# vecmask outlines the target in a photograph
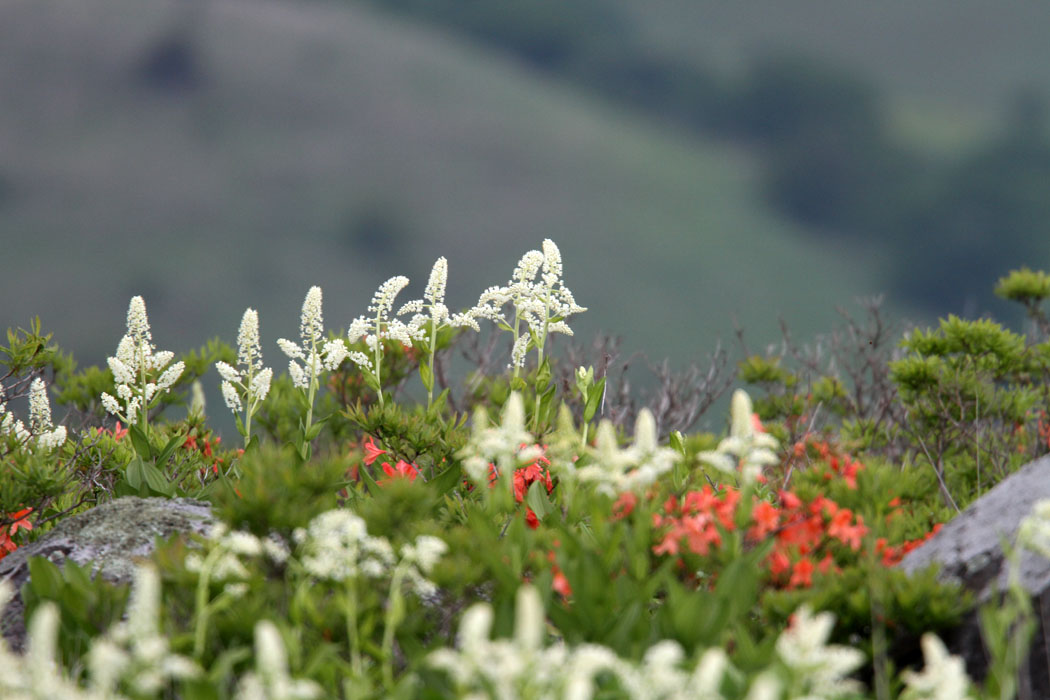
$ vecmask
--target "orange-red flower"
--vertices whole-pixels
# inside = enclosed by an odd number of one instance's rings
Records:
[[[368,440],[362,444],[365,452],[365,456],[362,461],[367,465],[370,466],[374,463],[379,456],[388,452],[379,448],[375,444],[373,437],[369,436]]]
[[[418,469],[414,464],[407,463],[403,460],[399,460],[393,468],[388,462],[381,463],[384,473],[390,478],[381,480],[377,484],[382,486],[396,479],[406,478],[410,481],[414,481],[419,474]]]
[[[780,513],[778,509],[769,502],[762,500],[753,508],[751,516],[755,524],[749,529],[748,534],[751,539],[756,540],[761,539],[778,528],[780,517]]]
[[[620,520],[630,515],[637,503],[637,496],[632,492],[623,492],[612,506],[612,521]]]
[[[7,554],[16,550],[18,546],[11,538],[20,529],[29,531],[33,529],[33,525],[27,518],[28,514],[32,512],[32,508],[26,508],[19,511],[7,514],[7,517],[15,520],[10,526],[0,531],[0,559],[4,558]]]
[[[794,588],[802,586],[812,586],[812,575],[815,567],[811,561],[805,557],[795,563],[793,570],[792,575],[788,584],[789,588]]]

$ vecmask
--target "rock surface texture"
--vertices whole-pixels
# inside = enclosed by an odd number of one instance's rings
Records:
[[[1014,546],[1019,525],[1039,500],[1050,499],[1050,457],[1044,457],[1027,465],[1005,479],[942,528],[938,534],[906,556],[898,566],[910,574],[935,564],[939,566],[938,579],[956,583],[973,592],[979,605],[992,600],[1008,585],[1008,567],[1002,545]],[[1021,700],[1050,698],[1050,647],[1047,643],[1045,621],[1050,623],[1050,560],[1029,551],[1021,554],[1020,582],[1032,596],[1037,625],[1026,667],[1022,668],[1018,696]],[[971,677],[982,680],[988,668],[988,660],[976,613],[972,612],[951,638],[944,640],[952,652],[963,657]]]
[[[125,497],[104,504],[64,520],[38,540],[17,550],[0,561],[0,582],[6,581],[14,587],[16,594],[6,609],[0,612],[0,628],[11,650],[21,652],[25,642],[25,626],[20,588],[29,579],[28,558],[42,555],[59,566],[68,560],[90,567],[95,574],[115,583],[131,583],[136,559],[147,556],[153,551],[156,538],[189,533],[205,534],[213,522],[209,503],[183,498],[174,499]]]

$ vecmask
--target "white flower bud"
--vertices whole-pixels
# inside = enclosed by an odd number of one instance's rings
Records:
[[[309,381],[302,367],[293,360],[289,361],[289,374],[293,382],[293,387],[307,389],[309,386]]]
[[[263,400],[269,392],[272,380],[272,368],[264,368],[253,378],[250,390],[253,399],[258,402]]]
[[[323,349],[324,363],[325,369],[332,371],[336,370],[347,356],[348,352],[345,344],[342,339],[337,339],[326,342]]]
[[[223,381],[221,385],[221,389],[226,405],[235,413],[239,413],[242,409],[241,399],[235,387],[228,381]]]
[[[281,338],[276,341],[282,351],[291,359],[303,359],[304,354],[301,348],[296,344],[286,339]]]
[[[322,300],[322,292],[320,287],[314,285],[308,292],[303,304],[301,316],[301,336],[304,347],[311,345],[319,340],[323,333]]]
[[[35,435],[48,431],[52,428],[51,411],[45,383],[41,378],[37,376],[30,385],[29,402],[30,428]]]
[[[258,315],[255,310],[248,308],[243,315],[238,334],[238,364],[256,370],[262,368],[261,350]]]
[[[169,367],[160,377],[157,383],[157,389],[167,391],[175,383],[182,374],[185,368],[184,362],[179,361]]]
[[[216,361],[215,367],[222,378],[225,382],[240,382],[240,374],[234,367],[222,361]]]

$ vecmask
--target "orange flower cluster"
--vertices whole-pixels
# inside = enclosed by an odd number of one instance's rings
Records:
[[[409,463],[402,459],[398,459],[394,467],[388,462],[381,463],[381,467],[387,478],[377,481],[377,485],[382,487],[396,479],[407,479],[414,482],[420,473],[418,466],[414,463]],[[388,453],[376,445],[373,437],[369,436],[367,440],[362,442],[365,455],[362,461],[366,466],[372,466],[380,456]],[[355,481],[358,477],[358,469],[356,465],[352,471],[352,477]]]
[[[215,456],[213,452],[217,450],[221,441],[221,436],[216,436],[208,440],[212,432],[208,431],[202,436],[192,434],[188,435],[182,446],[184,449],[197,451],[205,457],[212,459],[212,472],[217,475],[219,470],[219,465],[224,463],[224,459]],[[202,476],[207,472],[204,468],[200,470]]]
[[[33,529],[32,523],[28,520],[28,515],[32,512],[33,508],[25,508],[16,512],[7,514],[7,517],[14,521],[11,525],[0,530],[0,561],[8,554],[16,550],[18,546],[12,539],[19,529],[29,530]]]
[[[549,470],[550,461],[545,455],[541,455],[533,463],[515,470],[513,481],[513,491],[517,503],[522,503],[532,483],[538,482],[542,483],[549,494],[553,491],[554,485]],[[537,529],[539,524],[538,518],[533,510],[526,506],[526,525],[532,529]],[[489,463],[489,487],[494,487],[498,477],[498,472],[495,465]]]
[[[832,549],[837,543],[857,552],[868,530],[861,517],[821,495],[809,503],[804,503],[791,491],[780,491],[778,505],[756,498],[751,505],[749,522],[745,535],[746,541],[756,543],[774,536],[774,549],[764,562],[775,585],[794,588],[812,585],[812,576],[815,571],[827,572],[834,567]],[[734,487],[721,487],[718,492],[706,485],[702,490],[687,493],[680,502],[673,495],[664,504],[665,515],[654,513],[654,527],[667,528],[653,551],[659,555],[679,555],[683,549],[701,556],[710,555],[712,548],[721,546],[723,533],[737,530],[736,515],[741,502],[740,492]]]
[[[825,480],[831,480],[836,475],[841,477],[852,490],[857,487],[856,480],[857,474],[863,467],[862,463],[853,459],[849,454],[834,449],[826,440],[822,440],[813,434],[808,434],[803,438],[794,444],[791,455],[795,459],[801,459],[811,454],[827,464],[832,469],[824,474]]]

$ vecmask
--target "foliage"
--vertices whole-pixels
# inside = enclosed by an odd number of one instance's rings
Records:
[[[6,385],[31,396],[29,424],[6,418],[0,477],[0,545],[4,554],[85,505],[126,494],[207,498],[216,521],[207,537],[173,538],[141,564],[131,589],[111,586],[78,566],[33,559],[23,594],[30,622],[30,649],[25,659],[0,651],[9,666],[0,690],[20,693],[54,656],[53,693],[63,697],[200,697],[521,697],[567,693],[577,697],[857,697],[869,692],[919,698],[938,686],[978,693],[941,642],[973,608],[973,601],[929,571],[910,577],[892,567],[984,489],[1045,448],[1046,348],[991,322],[946,318],[937,329],[909,331],[894,359],[877,309],[823,341],[824,355],[785,342],[778,354],[746,356],[739,375],[765,392],[753,402],[744,390],[734,392],[726,436],[672,432],[665,446],[650,408],[638,408],[630,438],[599,410],[610,389],[609,374],[581,365],[566,372],[543,346],[557,317],[527,305],[514,344],[537,351],[531,366],[474,378],[459,394],[474,418],[452,408],[453,386],[415,405],[398,390],[418,369],[442,366],[434,354],[451,351],[451,326],[431,335],[421,355],[400,336],[365,344],[374,369],[371,383],[351,367],[353,347],[340,332],[323,339],[319,287],[303,310],[303,345],[282,342],[296,369],[274,378],[268,393],[253,383],[260,352],[243,325],[238,371],[221,340],[182,361],[191,377],[213,365],[243,403],[258,399],[257,432],[244,431],[245,449],[226,450],[199,410],[178,421],[161,419],[178,396],[142,392],[155,424],[92,426],[54,446],[42,370],[52,368],[69,401],[96,411],[81,393],[93,382],[54,348],[39,364],[40,329],[13,336]],[[979,612],[995,660],[983,694],[1010,698],[1032,631],[1032,607],[1016,584],[1001,602]],[[1050,506],[1042,507],[1024,525],[1022,546],[1047,552]],[[562,272],[547,244],[532,260],[550,276],[533,301],[547,299]],[[1039,295],[1036,273],[1019,273],[1002,286],[1021,302]]]

